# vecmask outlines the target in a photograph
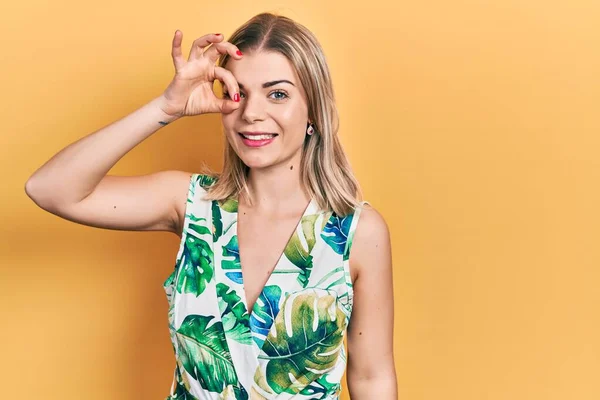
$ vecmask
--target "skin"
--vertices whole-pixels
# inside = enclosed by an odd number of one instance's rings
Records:
[[[240,201],[239,207],[240,221],[239,241],[251,246],[240,250],[243,265],[250,270],[259,271],[250,265],[260,261],[252,255],[252,234],[243,235],[242,226],[265,226],[265,220],[287,220],[292,227],[310,199],[300,186],[299,164],[308,121],[308,105],[305,92],[291,63],[279,53],[267,52],[246,53],[239,59],[230,59],[224,67],[234,76],[240,87],[240,106],[231,112],[222,114],[222,121],[226,138],[243,162],[250,167],[249,187],[256,203],[252,208]],[[352,400],[370,399],[397,400],[397,385],[393,354],[393,320],[394,306],[390,234],[384,218],[373,208],[365,208],[361,213],[350,256],[350,266],[354,290],[354,305],[348,332],[348,357],[347,380]],[[280,135],[270,145],[257,148],[249,148],[241,140],[239,131],[263,131]],[[262,286],[264,278],[245,282],[253,294],[247,296],[251,304]],[[262,83],[283,79],[289,80],[294,84],[280,83],[264,89]],[[262,264],[272,265],[277,253]],[[229,97],[229,90],[224,89],[225,97]],[[288,218],[291,213],[297,217]]]

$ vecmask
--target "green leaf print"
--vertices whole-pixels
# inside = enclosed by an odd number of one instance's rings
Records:
[[[337,215],[332,215],[328,223],[322,231],[321,236],[326,243],[338,254],[343,255],[347,242],[347,238],[353,219],[353,214],[348,214],[348,215],[341,217]]]
[[[230,239],[226,245],[222,247],[222,255],[221,268],[225,270],[225,275],[234,282],[241,284],[243,283],[239,253],[239,246],[238,242],[237,235],[233,235]]]
[[[229,260],[223,259],[222,264],[224,269],[230,269],[241,270],[239,255],[239,247],[237,237],[237,235],[233,235],[230,239],[228,243],[223,247],[223,256],[229,257],[233,257],[233,260]]]
[[[249,326],[249,316],[246,312],[245,307],[241,299],[233,289],[222,283],[218,283],[216,288],[219,307],[224,329],[230,338],[240,343],[247,344],[252,344],[252,337]]]
[[[339,394],[341,387],[340,383],[332,383],[326,380],[328,374],[323,375],[300,391],[300,394],[307,396],[311,396],[311,398],[317,400],[326,398],[331,395]],[[313,397],[318,394],[320,394],[320,397]]]
[[[222,323],[218,321],[207,328],[208,323],[215,317],[189,314],[183,321],[176,334],[179,347],[178,357],[185,370],[205,389],[212,392],[221,393],[229,383],[238,386],[238,380],[224,334]]]
[[[178,268],[180,269],[176,284],[177,291],[180,293],[191,293],[198,296],[205,290],[207,283],[211,281],[214,271],[212,263],[213,255],[212,249],[209,243],[189,233],[190,230],[199,233],[210,233],[207,227],[190,222],[186,236],[184,247]]]
[[[235,387],[234,388],[234,396],[233,400],[248,400],[249,398],[248,394],[244,387],[240,385],[239,385]]]
[[[218,179],[216,178],[218,177],[205,174],[199,174],[197,180],[198,178],[198,182],[203,188],[207,189]]]
[[[347,322],[345,315],[339,306],[334,292],[316,288],[312,288],[290,294],[285,300],[263,345],[259,359],[267,360],[265,371],[259,366],[254,380],[267,392],[283,393],[297,393],[316,379],[332,369],[336,365],[343,342],[343,337]],[[263,387],[266,381],[269,387]]]
[[[216,242],[223,232],[223,226],[222,222],[220,209],[217,202],[213,201],[211,206],[212,212],[213,234],[213,241]]]
[[[297,279],[302,286],[305,287],[311,274],[313,265],[312,263],[313,257],[309,254],[311,253],[316,241],[315,234],[315,223],[319,216],[317,213],[313,215],[308,215],[303,217],[301,222],[302,234],[306,242],[307,248],[305,248],[297,230],[294,232],[284,250],[285,256],[296,266],[300,269]]]
[[[352,230],[349,234],[343,256],[343,261],[345,261],[349,260],[350,250],[352,246],[355,232],[357,230]]]
[[[232,213],[236,213],[238,210],[238,203],[237,199],[233,198],[228,199],[223,201],[219,201],[219,204],[222,209],[227,212]]]
[[[253,339],[260,349],[262,347],[272,325],[279,311],[279,305],[282,294],[281,286],[275,285],[266,285],[263,289],[256,302],[250,316],[250,328],[253,334]]]
[[[188,231],[193,231],[198,235],[206,234],[210,234],[211,233],[207,226],[206,225],[206,221],[208,221],[204,218],[199,218],[195,216],[192,214],[189,215],[190,223],[188,227]]]

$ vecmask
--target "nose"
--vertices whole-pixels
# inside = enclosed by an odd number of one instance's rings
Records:
[[[266,109],[266,105],[260,95],[253,96],[247,96],[243,99],[242,112],[242,118],[248,123],[252,123],[257,120],[263,120]]]

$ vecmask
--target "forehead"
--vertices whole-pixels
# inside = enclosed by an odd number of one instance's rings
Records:
[[[242,84],[245,88],[262,88],[262,84],[265,82],[285,79],[293,82],[296,87],[300,89],[300,83],[296,72],[292,64],[286,57],[279,53],[261,51],[259,52],[245,52],[242,58],[238,60],[230,58],[224,68],[228,69],[234,76],[238,82]]]

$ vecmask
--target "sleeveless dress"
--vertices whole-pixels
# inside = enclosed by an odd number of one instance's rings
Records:
[[[237,237],[237,200],[217,201],[204,200],[203,196],[216,179],[207,175],[192,174],[189,187],[182,236],[174,270],[163,284],[169,306],[168,317],[170,336],[176,360],[173,382],[168,400],[200,400],[217,399],[236,400],[257,399],[338,400],[341,390],[340,382],[347,364],[343,341],[352,312],[353,290],[349,267],[349,254],[361,207],[357,207],[353,213],[343,217],[319,210],[314,199],[310,202],[251,311],[247,310]]]

